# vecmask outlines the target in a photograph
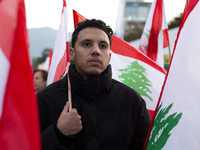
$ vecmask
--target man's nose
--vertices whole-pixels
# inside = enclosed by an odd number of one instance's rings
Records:
[[[92,49],[92,55],[99,55],[100,53],[100,49],[98,45],[94,45]]]

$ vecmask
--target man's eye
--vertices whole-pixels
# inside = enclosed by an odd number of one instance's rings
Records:
[[[89,43],[85,43],[84,42],[83,46],[87,47],[92,45]]]
[[[107,46],[103,44],[102,43],[99,47],[102,49],[108,48],[107,47]]]

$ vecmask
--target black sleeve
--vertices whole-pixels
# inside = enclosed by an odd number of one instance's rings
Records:
[[[57,137],[60,145],[67,148],[74,149],[74,141],[75,135],[73,136],[67,136],[65,135],[61,132],[60,131],[57,127],[55,123],[54,126],[56,134]]]
[[[56,122],[59,117],[60,113],[60,111],[58,112],[55,111],[52,106],[49,102],[49,100],[54,101],[55,97],[47,93],[39,92],[37,95],[38,100],[38,104],[40,121],[41,134],[42,146],[42,150],[69,150],[73,149],[73,147],[74,137],[69,137],[64,135],[58,130],[56,126]],[[64,107],[64,104],[63,105]],[[62,107],[61,108],[62,110]]]
[[[69,137],[62,134],[58,129],[55,124],[53,125],[52,125],[45,129],[42,133],[42,150],[72,150],[74,146],[73,141],[74,143],[74,137],[72,136]]]
[[[146,108],[146,104],[144,100],[142,98],[139,108],[139,114],[137,123],[134,135],[129,149],[132,150],[143,150],[143,145],[144,147],[145,142],[149,129],[151,121],[151,118],[149,113],[147,109]]]

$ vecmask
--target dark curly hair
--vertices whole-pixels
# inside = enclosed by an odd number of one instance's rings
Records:
[[[78,35],[81,30],[88,27],[95,27],[100,29],[104,31],[107,35],[109,39],[110,43],[110,48],[112,44],[112,37],[111,39],[113,32],[113,30],[109,27],[111,26],[106,26],[105,22],[101,21],[102,20],[90,19],[92,20],[86,19],[85,21],[78,23],[77,22],[77,27],[74,31],[72,35],[72,48],[75,48],[75,44],[77,40]]]

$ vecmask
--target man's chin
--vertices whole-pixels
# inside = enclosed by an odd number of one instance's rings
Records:
[[[96,68],[93,69],[89,70],[88,75],[89,76],[100,76],[101,73],[103,73]]]

